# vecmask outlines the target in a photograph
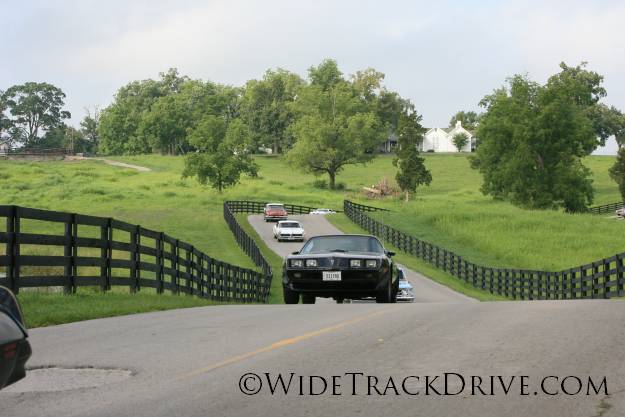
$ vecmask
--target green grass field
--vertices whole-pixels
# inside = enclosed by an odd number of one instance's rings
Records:
[[[211,256],[244,267],[255,267],[250,259],[240,250],[222,218],[222,203],[228,199],[270,200],[341,209],[344,198],[393,209],[393,213],[383,215],[384,221],[421,238],[446,247],[475,262],[498,266],[550,269],[572,266],[624,251],[625,224],[603,216],[571,215],[556,211],[526,211],[484,196],[479,191],[481,179],[478,173],[470,169],[467,157],[463,155],[426,154],[426,163],[433,173],[433,185],[422,189],[414,200],[407,203],[395,200],[371,201],[363,199],[361,189],[387,177],[392,180],[395,173],[391,156],[382,156],[366,166],[348,166],[336,179],[347,188],[342,191],[321,190],[313,186],[314,176],[294,171],[281,157],[256,157],[260,167],[260,178],[244,178],[239,185],[221,194],[190,179],[182,180],[183,158],[154,155],[113,158],[121,161],[150,167],[153,172],[139,172],[94,161],[64,162],[28,162],[0,161],[0,203],[113,217],[164,232],[194,245]],[[606,172],[614,159],[610,157],[589,157],[585,163],[593,170],[597,204],[618,201],[618,189]],[[43,300],[25,293],[21,297],[29,321]],[[410,264],[406,259],[406,264],[434,278],[439,273],[426,264]],[[64,306],[77,298],[47,293],[37,297],[57,297]],[[116,296],[139,300],[120,289]],[[282,297],[274,291],[270,300],[278,303]],[[275,255],[270,260],[275,270],[280,261]],[[277,271],[273,289],[279,289],[279,271]],[[177,297],[171,297],[170,306],[174,309]],[[346,219],[339,227],[350,228]],[[457,288],[466,293],[476,290]],[[441,275],[441,282],[451,278]]]

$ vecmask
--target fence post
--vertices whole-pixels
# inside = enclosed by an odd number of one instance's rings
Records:
[[[192,245],[190,249],[186,251],[186,258],[187,262],[186,271],[187,274],[185,280],[186,285],[188,294],[191,295],[193,294],[192,277],[192,256],[194,248]]]
[[[109,289],[110,285],[110,277],[111,273],[110,262],[112,254],[110,249],[111,229],[111,220],[109,217],[105,226],[101,226],[100,235],[101,257],[102,262],[100,270],[100,276],[101,280],[100,287],[103,292],[105,292]]]
[[[16,295],[19,291],[19,284],[16,278],[17,256],[17,248],[16,225],[17,210],[16,206],[11,206],[9,213],[6,219],[6,228],[8,236],[8,241],[6,247],[6,255],[8,259],[8,264],[6,270],[7,280],[7,285]]]
[[[609,272],[611,268],[610,267],[610,263],[608,259],[604,258],[602,264],[603,262],[603,273],[602,271],[603,279],[602,288],[603,294],[603,298],[608,299],[609,295],[610,274]]]
[[[593,299],[598,298],[599,298],[599,287],[598,289],[599,283],[599,276],[598,278],[599,270],[599,266],[600,262],[592,262],[592,297]]]
[[[131,277],[130,292],[135,294],[139,289],[139,277],[138,277],[140,268],[139,261],[139,248],[140,230],[140,226],[136,225],[134,230],[130,232],[131,256],[131,260],[130,279]]]
[[[623,296],[625,293],[625,253],[615,255],[616,261],[616,278],[615,276],[616,284],[616,288],[617,296]]]
[[[163,263],[162,253],[163,249],[163,233],[159,233],[155,241],[156,251],[156,276],[157,286],[156,290],[158,294],[162,294],[164,291],[163,268],[162,269]]]
[[[179,294],[180,290],[179,285],[179,264],[178,260],[179,248],[179,240],[175,239],[173,243],[169,243],[170,249],[171,259],[170,263],[171,271],[171,280],[172,288],[171,290],[173,294]],[[162,244],[164,245],[164,241]]]
[[[64,267],[64,273],[66,281],[66,285],[64,287],[64,293],[67,295],[73,293],[75,290],[74,274],[75,276],[75,255],[76,257],[75,249],[77,249],[75,246],[76,229],[75,214],[70,214],[70,220],[64,224],[65,228],[65,236],[64,254],[66,263]]]

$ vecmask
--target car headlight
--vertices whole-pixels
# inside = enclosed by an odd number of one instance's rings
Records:
[[[366,260],[366,267],[369,268],[376,268],[377,266],[377,261],[373,259],[369,259],[371,260]]]
[[[292,267],[303,267],[303,260],[299,259],[294,259],[290,261],[291,268]]]
[[[317,267],[317,260],[315,259],[307,259],[306,262],[306,267]]]
[[[362,261],[358,259],[354,259],[350,260],[350,267],[355,268],[360,268],[362,265]]]

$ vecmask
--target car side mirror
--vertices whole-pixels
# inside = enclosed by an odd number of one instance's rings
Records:
[[[299,253],[299,251],[295,251],[291,253],[294,255],[298,255]]]
[[[8,289],[4,287],[0,286],[0,309],[7,313],[15,321],[25,330],[26,328],[24,319],[18,302],[13,293]]]
[[[396,253],[392,251],[386,251],[387,255],[388,256],[390,257],[395,256]]]

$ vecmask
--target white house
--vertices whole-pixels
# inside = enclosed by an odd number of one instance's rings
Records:
[[[461,126],[461,121],[457,121],[455,127],[451,128],[431,128],[425,133],[423,142],[419,145],[420,151],[426,152],[430,151],[437,152],[459,152],[453,141],[453,137],[457,134],[462,133],[466,135],[469,139],[464,147],[459,151],[462,152],[471,152],[475,142],[475,138],[473,133]]]

